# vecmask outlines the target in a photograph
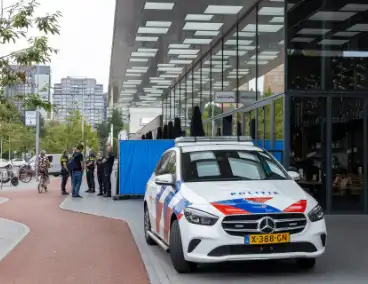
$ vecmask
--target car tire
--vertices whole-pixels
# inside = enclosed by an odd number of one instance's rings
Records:
[[[298,268],[304,270],[313,270],[311,269],[315,268],[316,263],[316,259],[314,258],[300,258],[302,259],[297,259],[297,261],[296,263]]]
[[[146,243],[151,246],[156,245],[157,245],[155,241],[147,234],[147,231],[151,231],[151,226],[150,222],[149,213],[147,207],[145,207],[144,212],[144,230]]]
[[[179,224],[177,220],[175,220],[172,224],[170,230],[170,250],[171,260],[173,265],[175,269],[178,273],[188,273],[193,272],[197,269],[197,264],[192,262],[186,261],[184,257],[180,231]]]

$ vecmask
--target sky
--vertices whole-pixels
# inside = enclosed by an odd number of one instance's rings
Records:
[[[97,82],[104,85],[104,90],[107,91],[113,30],[115,3],[115,0],[38,0],[40,5],[37,11],[37,15],[43,15],[47,13],[52,13],[56,11],[61,11],[63,15],[59,22],[61,35],[50,37],[50,45],[59,50],[58,54],[53,56],[50,64],[52,69],[52,84],[59,82],[62,77],[71,76],[96,78]],[[0,57],[7,54],[26,47],[26,41],[20,40],[14,44],[0,45]],[[4,0],[4,8],[16,2],[18,0]],[[36,30],[31,30],[28,35],[37,36]]]

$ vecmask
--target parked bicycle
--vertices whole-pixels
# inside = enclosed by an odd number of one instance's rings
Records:
[[[24,183],[28,183],[32,180],[33,174],[34,174],[32,169],[30,165],[24,165],[20,167],[18,173],[19,180],[23,182]]]

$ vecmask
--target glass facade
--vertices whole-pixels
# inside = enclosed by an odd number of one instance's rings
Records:
[[[318,1],[296,1],[288,0],[287,5],[286,26],[288,27],[286,37],[286,88],[287,111],[291,118],[285,125],[285,129],[288,133],[285,156],[290,154],[290,165],[296,168],[301,174],[301,185],[318,199],[328,212],[344,213],[349,212],[357,213],[368,212],[367,201],[367,115],[368,83],[367,79],[368,45],[366,34],[368,27],[364,19],[368,10],[367,2],[360,1],[334,1],[330,0]]]
[[[226,30],[222,30],[219,39],[201,48],[199,59],[186,69],[174,86],[165,94],[162,103],[164,124],[178,116],[188,133],[193,107],[200,106],[205,135],[250,135],[257,145],[265,148],[288,168],[299,172],[301,177],[299,184],[317,198],[327,212],[346,213],[368,213],[368,56],[368,27],[364,19],[368,12],[368,4],[361,1],[337,1],[265,0],[258,2],[250,9],[237,17],[237,21]],[[225,102],[219,100],[219,93],[234,97]]]
[[[260,110],[256,109],[247,111],[241,111],[257,101],[261,101],[273,95],[284,93],[284,2],[279,1],[265,0],[257,3],[234,23],[230,29],[221,31],[221,37],[216,41],[205,47],[197,46],[200,50],[200,56],[180,78],[166,95],[162,103],[164,121],[169,121],[180,115],[184,125],[190,126],[191,111],[194,106],[199,106],[201,110],[205,133],[207,135],[245,133],[247,129],[255,133],[256,138],[264,144],[271,139],[271,121],[277,117],[283,119],[282,110],[283,100],[281,95],[276,104],[272,99]],[[233,101],[218,102],[216,94],[226,91],[233,95]],[[188,59],[198,57],[195,55],[184,55]],[[224,130],[224,123],[225,118],[229,122]],[[278,134],[275,139],[284,138]],[[173,109],[178,110],[174,115]],[[223,115],[228,114],[224,119]],[[271,120],[271,113],[274,117]],[[273,111],[276,106],[277,111]]]

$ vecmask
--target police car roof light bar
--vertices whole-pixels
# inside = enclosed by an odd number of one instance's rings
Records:
[[[187,143],[206,142],[253,142],[253,139],[249,136],[209,136],[195,137],[191,136],[193,137],[179,137],[175,139],[175,144],[182,143]]]

